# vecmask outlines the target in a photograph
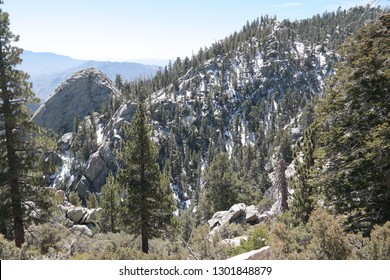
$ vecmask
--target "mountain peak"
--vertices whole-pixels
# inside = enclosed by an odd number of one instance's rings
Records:
[[[58,133],[64,133],[72,131],[75,118],[82,118],[94,112],[100,112],[114,99],[119,98],[121,94],[109,78],[100,71],[94,68],[87,68],[73,74],[70,78],[63,82],[38,110],[33,117],[34,121],[45,128],[50,129]]]

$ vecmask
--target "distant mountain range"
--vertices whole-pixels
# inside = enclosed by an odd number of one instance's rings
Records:
[[[34,52],[25,50],[21,56],[23,61],[19,68],[30,75],[30,80],[33,84],[33,89],[36,95],[40,98],[42,102],[48,98],[60,84],[74,73],[80,70],[91,67],[95,68],[101,71],[112,80],[114,81],[117,74],[121,75],[121,76],[124,81],[129,81],[141,77],[153,77],[160,66],[154,65],[145,65],[140,63],[126,62],[95,61],[79,60],[65,56],[47,52]]]

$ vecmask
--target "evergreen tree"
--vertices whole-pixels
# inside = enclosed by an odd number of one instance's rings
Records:
[[[91,193],[88,198],[86,202],[86,207],[91,209],[94,208],[98,208],[98,201],[96,196],[95,193]]]
[[[296,172],[291,179],[291,186],[294,190],[294,196],[292,211],[295,221],[298,224],[302,222],[307,223],[311,214],[315,207],[317,191],[315,193],[315,188],[310,180],[314,165],[315,135],[315,130],[311,125],[305,132],[303,142],[298,142],[295,148],[295,159],[294,161]]]
[[[166,175],[161,174],[157,160],[158,156],[157,152],[157,148],[151,137],[151,130],[143,100],[139,99],[136,113],[130,127],[125,127],[125,133],[127,141],[122,142],[121,150],[119,155],[126,166],[119,172],[119,182],[124,190],[124,197],[125,203],[124,212],[122,216],[123,223],[129,226],[130,231],[137,235],[141,235],[142,245],[142,250],[145,254],[149,252],[149,240],[163,235],[164,231],[170,227],[174,208],[173,197]]]
[[[233,165],[227,153],[223,153],[216,156],[206,171],[204,178],[205,190],[201,207],[204,213],[203,218],[208,219],[213,214],[218,211],[228,210],[232,206],[237,203],[251,203],[255,200],[256,194],[250,191],[250,187],[247,183],[240,180],[238,176],[238,173],[233,170]]]
[[[99,224],[100,228],[104,233],[109,231],[114,233],[118,231],[119,226],[120,204],[120,187],[118,183],[116,178],[111,174],[107,177],[107,183],[102,187],[101,192],[102,192],[99,198],[99,205],[102,209],[99,215]]]
[[[0,8],[0,155],[2,159],[0,166],[0,187],[1,205],[0,226],[3,234],[10,238],[14,238],[17,247],[21,247],[25,240],[25,227],[31,217],[30,213],[38,208],[43,212],[48,213],[48,207],[51,206],[47,188],[43,188],[44,184],[43,177],[43,154],[49,147],[48,138],[44,137],[43,131],[31,121],[28,106],[30,104],[37,103],[26,73],[16,69],[16,65],[21,63],[20,57],[22,50],[11,45],[18,41],[18,37],[12,33],[9,27],[9,15]],[[34,204],[27,202],[31,200]]]
[[[74,191],[69,194],[69,201],[72,205],[77,206],[81,206],[82,204],[82,202],[79,196],[78,192]]]
[[[115,84],[116,88],[120,91],[122,91],[124,85],[123,82],[121,75],[117,74],[115,77]]]
[[[85,118],[81,121],[76,121],[77,127],[75,125],[74,135],[74,139],[72,142],[72,148],[75,154],[77,159],[81,160],[83,162],[87,161],[92,154],[96,151],[98,147],[97,142],[97,135],[96,133],[97,127],[94,121],[93,114]]]
[[[374,224],[383,224],[390,219],[390,91],[390,30],[390,13],[387,12],[360,29],[357,33],[346,42],[341,51],[344,61],[339,65],[335,76],[329,84],[325,97],[317,111],[317,117],[318,141],[323,154],[323,159],[322,163],[325,167],[319,182],[324,189],[328,204],[333,205],[338,213],[347,215],[348,219],[347,225],[349,229],[363,231],[368,235]]]

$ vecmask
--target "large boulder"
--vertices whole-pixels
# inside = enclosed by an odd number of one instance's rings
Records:
[[[232,206],[229,210],[222,218],[222,224],[224,224],[228,222],[231,223],[245,223],[245,218],[246,214],[245,209],[246,211],[246,206],[244,203],[240,203]]]
[[[239,203],[234,205],[227,211],[222,211],[216,212],[213,216],[208,222],[210,229],[214,229],[225,224],[229,223],[246,224],[246,223],[253,224],[259,223],[259,214],[255,206],[247,206],[243,203]]]
[[[71,225],[76,224],[91,224],[95,223],[97,216],[97,214],[103,209],[99,208],[93,208],[91,209],[83,207],[77,207],[72,205],[68,206],[64,205],[60,205],[60,209],[65,213],[65,217],[69,220]]]
[[[244,224],[248,224],[253,225],[258,224],[265,220],[274,217],[275,213],[271,211],[267,211],[261,214],[259,212],[256,206],[252,205],[247,207],[244,203],[239,203],[234,205],[227,211],[222,211],[216,212],[210,220],[207,221],[213,233],[215,229],[216,231],[221,226],[228,223]]]
[[[83,207],[72,207],[68,209],[67,208],[66,214],[66,218],[67,218],[76,224],[80,224],[82,220],[84,215],[85,215],[85,211]]]
[[[100,208],[92,209],[87,209],[86,214],[84,217],[84,220],[81,222],[84,224],[89,224],[94,223],[96,219],[98,214],[102,209]]]
[[[257,224],[259,221],[259,213],[255,206],[253,205],[246,207],[246,222],[250,224]]]
[[[105,180],[108,174],[108,170],[107,168],[104,160],[100,155],[99,150],[92,155],[91,156],[88,162],[84,172],[84,176],[88,179],[89,182],[91,182],[91,192],[95,192],[99,190],[99,189],[105,182]]]
[[[93,234],[92,230],[85,225],[75,225],[70,228],[70,231],[77,235],[85,235],[92,238]]]
[[[76,185],[75,190],[78,194],[80,198],[84,200],[87,199],[87,198],[91,192],[90,190],[91,186],[91,184],[89,180],[83,175],[82,175],[80,180],[78,181]]]
[[[215,228],[216,226],[220,226],[222,222],[223,217],[229,212],[227,211],[218,211],[220,212],[216,212],[210,220],[208,220],[208,225],[209,223],[210,228]]]

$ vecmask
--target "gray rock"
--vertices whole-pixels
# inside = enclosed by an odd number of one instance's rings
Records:
[[[208,223],[211,229],[217,226],[220,226],[221,224],[222,218],[223,220],[224,215],[228,213],[228,211],[218,211],[220,212],[216,212],[210,220],[208,220]]]
[[[93,208],[91,209],[82,207],[78,207],[71,205],[60,205],[58,206],[64,214],[67,221],[67,226],[69,227],[74,225],[75,224],[91,224],[95,223],[98,213],[103,209],[99,208]]]
[[[267,219],[270,219],[274,217],[275,215],[275,213],[271,211],[267,211],[258,216],[259,220],[259,222],[261,222]]]
[[[241,245],[241,241],[246,241],[248,238],[248,236],[240,236],[236,237],[232,239],[225,239],[220,242],[223,244],[225,244],[232,247],[237,247]]]
[[[74,226],[75,223],[72,221],[68,219],[65,219],[65,226],[68,228],[72,228],[70,227]]]
[[[90,181],[83,175],[79,181],[76,185],[75,190],[79,195],[80,198],[85,200],[89,196],[91,185]]]
[[[70,230],[72,232],[75,234],[80,235],[85,235],[89,237],[92,237],[93,235],[92,230],[90,229],[85,225],[75,225],[71,227]]]
[[[58,144],[58,148],[62,151],[69,150],[72,144],[73,138],[73,132],[68,132],[70,133],[66,133],[59,139]]]
[[[43,105],[37,110],[33,116],[33,120],[39,125],[60,134],[73,131],[74,118],[82,118],[94,112],[101,112],[104,108],[113,98],[117,98],[121,95],[112,82],[101,72],[93,68],[89,68],[75,73],[73,76],[64,82],[58,87],[53,95],[49,97]]]
[[[213,216],[208,222],[211,229],[222,225],[226,223],[246,223],[246,218],[245,220],[246,215],[245,211],[247,206],[243,203],[233,205],[228,211],[222,211],[216,212]]]
[[[94,223],[96,219],[98,214],[102,209],[101,208],[97,208],[95,209],[87,209],[85,217],[83,221],[83,224],[87,224]]]
[[[229,223],[233,222],[237,222],[237,220],[241,221],[243,219],[239,219],[240,217],[245,216],[246,205],[243,203],[233,205],[229,210],[228,213],[225,214],[222,219],[222,224],[229,222]]]
[[[66,217],[70,220],[76,224],[78,224],[82,221],[83,217],[86,213],[86,212],[83,207],[70,207],[72,208],[68,208],[66,212]]]
[[[254,205],[253,205],[246,207],[246,222],[250,224],[255,224],[259,222],[259,213]]]
[[[97,184],[98,186],[100,185],[95,183],[95,187],[93,183],[97,180],[103,181],[103,179],[105,179],[107,175],[107,170],[105,162],[100,156],[99,151],[98,151],[91,155],[91,156],[85,169],[84,174],[88,181],[92,183],[91,186],[95,188]],[[104,174],[101,173],[103,172]],[[102,183],[104,182],[99,182]]]

